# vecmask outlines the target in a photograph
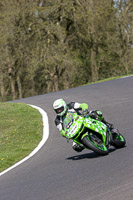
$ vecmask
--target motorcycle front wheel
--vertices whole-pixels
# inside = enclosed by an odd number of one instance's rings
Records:
[[[100,155],[107,155],[108,154],[108,150],[106,146],[102,143],[102,140],[101,143],[96,141],[97,140],[93,140],[91,137],[90,138],[88,134],[87,137],[86,135],[83,139],[82,137],[82,142],[83,144],[86,148],[91,150]]]

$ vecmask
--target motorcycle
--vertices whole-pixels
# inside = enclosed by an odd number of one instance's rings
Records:
[[[65,137],[69,140],[71,139],[78,144],[82,145],[86,148],[91,150],[100,155],[107,155],[109,152],[109,148],[111,145],[115,147],[116,148],[121,148],[125,146],[126,142],[125,138],[120,134],[118,130],[114,129],[113,133],[104,123],[98,120],[94,119],[89,116],[89,114],[84,115],[82,114],[70,112],[68,112],[63,122],[64,126],[65,133]]]

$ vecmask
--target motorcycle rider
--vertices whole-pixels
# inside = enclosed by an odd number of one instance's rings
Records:
[[[99,120],[106,124],[108,128],[113,129],[113,125],[105,121],[105,120],[101,111],[97,110],[93,111],[88,111],[88,104],[84,103],[81,103],[81,104],[77,102],[71,102],[68,104],[62,99],[58,99],[54,101],[53,106],[54,109],[57,115],[55,120],[55,124],[56,126],[59,130],[60,134],[64,137],[65,137],[65,133],[63,123],[63,121],[68,111],[69,112],[78,112],[78,110],[82,110],[82,114],[87,114],[94,119]],[[80,152],[85,148],[83,146],[78,144],[74,142],[73,143],[72,147],[75,151]]]

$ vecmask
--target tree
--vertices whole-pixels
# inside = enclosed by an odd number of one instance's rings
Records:
[[[133,68],[132,64],[133,58],[133,51],[132,47],[133,43],[133,37],[132,33],[133,23],[133,17],[132,13],[133,9],[132,0],[97,0],[57,0],[53,1],[45,0],[9,0],[11,1],[1,0],[0,7],[0,47],[0,94],[3,99],[8,96],[14,99],[60,90],[84,84],[113,76],[131,73],[133,72]]]

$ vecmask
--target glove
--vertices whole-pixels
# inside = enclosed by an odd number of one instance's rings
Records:
[[[98,118],[97,117],[97,116],[96,112],[94,112],[92,111],[89,116],[94,119]]]
[[[86,115],[90,112],[86,109],[82,110],[82,115]]]

